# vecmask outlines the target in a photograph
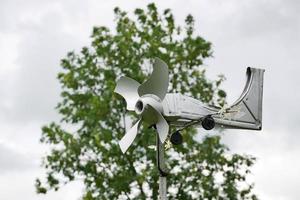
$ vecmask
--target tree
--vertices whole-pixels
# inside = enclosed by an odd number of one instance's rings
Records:
[[[62,117],[60,122],[52,122],[42,128],[41,142],[51,146],[51,152],[44,157],[43,165],[47,170],[45,180],[36,179],[36,188],[38,193],[45,193],[50,189],[56,190],[64,184],[79,178],[83,180],[85,187],[84,199],[158,199],[158,172],[155,166],[156,160],[155,151],[148,146],[155,144],[155,132],[144,125],[131,148],[123,155],[120,150],[118,143],[126,131],[126,126],[136,117],[131,113],[126,113],[125,102],[121,97],[113,92],[116,81],[120,76],[125,75],[141,82],[149,75],[153,58],[158,57],[165,61],[169,66],[171,84],[168,92],[179,92],[201,100],[207,103],[222,106],[225,102],[226,93],[219,87],[224,79],[221,75],[217,81],[207,80],[203,60],[212,55],[211,44],[194,33],[194,20],[191,15],[187,15],[184,28],[175,24],[171,9],[166,9],[160,14],[155,4],[149,4],[146,9],[136,9],[134,13],[134,19],[128,17],[127,13],[118,8],[114,9],[116,26],[114,32],[103,26],[94,28],[91,36],[92,42],[90,47],[83,47],[80,53],[71,52],[61,61],[62,71],[57,75],[62,87],[61,99],[56,108]],[[258,199],[252,192],[253,185],[247,183],[246,176],[255,159],[246,155],[230,154],[228,148],[220,142],[220,136],[208,136],[201,140],[197,139],[197,131],[193,128],[187,128],[183,133],[184,141],[183,145],[170,147],[167,151],[168,168],[172,170],[168,179],[169,199]]]

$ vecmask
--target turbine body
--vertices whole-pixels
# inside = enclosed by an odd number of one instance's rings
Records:
[[[153,67],[153,71],[148,80],[142,84],[128,77],[121,77],[117,82],[115,92],[119,94],[126,100],[127,106],[127,110],[134,111],[141,117],[129,131],[124,135],[119,144],[123,153],[125,153],[136,137],[141,122],[143,121],[151,125],[155,125],[160,140],[163,144],[169,134],[169,124],[178,127],[185,127],[191,124],[201,124],[205,129],[210,130],[216,125],[220,125],[225,128],[237,128],[244,129],[261,130],[262,124],[262,103],[263,81],[263,69],[247,68],[247,82],[244,90],[241,96],[232,106],[225,108],[219,108],[205,104],[198,100],[178,93],[167,93],[169,81],[168,66],[161,60],[156,57]]]
[[[227,129],[237,129],[260,130],[262,129],[262,111],[263,89],[263,83],[264,69],[252,68],[248,67],[246,74],[246,84],[240,97],[230,106],[223,108],[207,105],[199,100],[177,93],[168,93],[163,102],[163,108],[164,112],[163,114],[171,126],[172,125],[179,127],[185,127],[191,123],[196,124],[200,124],[204,121],[211,117],[215,121],[215,125]],[[192,123],[198,121],[200,123]]]

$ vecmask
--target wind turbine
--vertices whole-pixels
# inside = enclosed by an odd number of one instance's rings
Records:
[[[213,129],[216,125],[225,128],[257,130],[261,130],[262,126],[262,111],[263,81],[264,69],[250,68],[249,66],[246,73],[247,79],[245,87],[240,97],[231,106],[224,108],[220,108],[208,105],[194,98],[178,93],[167,93],[168,89],[169,79],[168,67],[166,63],[158,58],[155,58],[152,73],[146,82],[141,84],[134,80],[128,77],[121,77],[117,82],[115,92],[121,95],[126,100],[127,106],[127,110],[131,111],[135,111],[140,118],[123,137],[118,144],[124,154],[133,142],[137,134],[141,122],[144,121],[151,125],[155,125],[156,130],[158,134],[157,141],[157,158],[158,166],[161,176],[165,176],[166,172],[163,168],[163,150],[162,145],[165,141],[169,132],[169,126],[173,126],[177,127],[181,130],[188,126],[201,124],[204,129],[209,130]],[[165,196],[166,183],[166,179],[162,179],[163,183],[161,181],[163,189],[161,193]]]
[[[177,93],[167,93],[169,81],[168,65],[157,57],[153,65],[153,71],[148,80],[142,84],[128,77],[121,77],[117,82],[115,92],[123,96],[127,104],[127,110],[136,112],[140,117],[138,121],[124,136],[119,143],[123,154],[132,143],[138,132],[138,128],[141,122],[144,121],[151,125],[155,125],[161,142],[164,143],[169,131],[169,125],[173,125],[177,127],[184,128],[191,125],[201,124],[203,128],[209,130],[215,127],[215,124],[225,128],[261,130],[262,126],[262,106],[263,84],[263,79],[264,69],[251,68],[247,67],[247,80],[246,85],[241,95],[234,104],[226,108],[219,108],[214,106],[210,106],[196,99]]]

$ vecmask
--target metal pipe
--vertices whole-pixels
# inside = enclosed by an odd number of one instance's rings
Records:
[[[156,141],[157,147],[156,151],[157,159],[157,165],[160,176],[159,179],[159,199],[162,200],[167,200],[167,181],[166,177],[168,174],[165,164],[165,160],[164,155],[165,152],[163,143],[161,143],[160,139],[158,134],[157,133]]]

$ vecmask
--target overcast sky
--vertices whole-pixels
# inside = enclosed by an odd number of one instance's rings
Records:
[[[247,66],[266,68],[265,77],[263,111],[263,131],[227,131],[224,135],[223,141],[230,146],[233,152],[251,154],[259,158],[252,170],[253,174],[251,178],[256,184],[255,191],[262,200],[293,200],[300,199],[299,187],[300,183],[300,117],[300,95],[299,91],[300,83],[300,0],[250,0],[246,1],[236,0],[176,0],[172,1],[155,1],[160,9],[171,8],[177,22],[183,23],[184,17],[190,13],[195,16],[197,33],[213,43],[214,58],[206,61],[209,77],[213,79],[222,72],[227,78],[224,87],[228,94],[229,102],[233,102],[240,95],[245,83],[245,71]],[[70,50],[78,50],[83,46],[89,45],[92,27],[96,25],[105,25],[112,28],[114,18],[112,9],[117,6],[129,11],[137,7],[145,7],[150,1],[136,0],[132,1],[68,0],[63,1],[55,0],[0,0],[0,196],[1,200],[38,199],[64,200],[79,199],[82,186],[79,181],[68,185],[58,192],[51,192],[45,196],[35,194],[34,183],[35,178],[44,173],[40,166],[40,159],[46,150],[45,146],[39,144],[41,126],[58,118],[54,108],[59,99],[60,90],[56,75],[59,69],[59,61]]]

